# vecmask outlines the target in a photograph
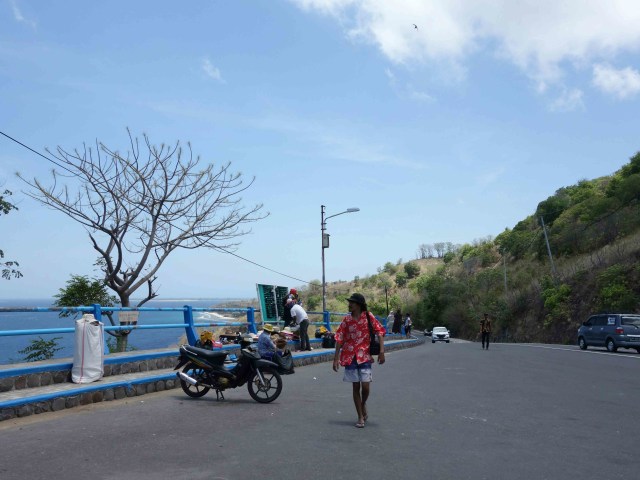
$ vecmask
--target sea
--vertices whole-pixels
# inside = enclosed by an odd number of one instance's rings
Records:
[[[53,359],[73,357],[75,333],[32,335],[0,336],[0,365],[24,362],[25,353],[18,353],[30,345],[32,340],[39,338],[48,340],[58,337],[57,342],[60,350],[55,353]],[[73,315],[68,317],[59,317],[59,312],[0,312],[0,331],[48,328],[74,328],[76,319]],[[134,330],[129,336],[128,343],[133,349],[142,350],[176,347],[185,340],[185,330],[180,328],[165,328],[163,329],[152,329]],[[180,308],[187,305],[197,308],[210,308],[235,299],[217,298],[209,299],[155,299],[145,303],[142,307],[159,308]],[[141,311],[138,318],[138,325],[151,324],[172,324],[184,322],[182,311],[171,311],[153,312]],[[55,299],[21,299],[17,300],[0,299],[0,307],[32,308],[36,307],[51,308]],[[198,323],[198,318],[206,316],[205,312],[194,312],[194,321]],[[136,301],[132,299],[131,304],[136,305]],[[110,325],[107,319],[104,325]]]

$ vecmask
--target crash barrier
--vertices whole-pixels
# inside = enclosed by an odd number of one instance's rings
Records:
[[[71,375],[72,364],[67,361],[43,361],[20,365],[13,368],[0,367],[0,421],[42,413],[62,410],[88,404],[121,399],[176,388],[180,385],[173,368],[177,364],[178,350],[173,348],[154,351],[138,352],[129,352],[114,354],[105,360],[105,375],[100,381],[89,384],[74,384],[67,382]],[[333,361],[334,349],[315,349],[310,352],[293,352],[294,366],[299,367],[316,363]],[[390,335],[385,344],[385,350],[389,352],[419,345],[425,342],[425,337],[402,338],[398,335]],[[222,347],[231,354],[236,353],[240,346],[235,344]],[[56,378],[65,383],[55,383]]]

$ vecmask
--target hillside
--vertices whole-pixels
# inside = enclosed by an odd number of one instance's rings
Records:
[[[446,325],[458,337],[476,339],[480,315],[486,311],[493,317],[495,338],[504,341],[530,341],[556,343],[574,343],[576,330],[589,314],[596,312],[640,312],[640,152],[630,162],[611,175],[560,188],[555,194],[539,203],[533,214],[496,236],[462,245],[443,243],[420,247],[418,251],[437,252],[437,258],[424,258],[400,264],[386,263],[375,275],[327,284],[327,306],[330,311],[345,311],[345,298],[354,290],[366,295],[371,311],[379,315],[387,315],[388,308],[411,312],[416,328],[431,328],[436,325]],[[301,290],[309,309],[321,308],[321,287],[309,286]]]

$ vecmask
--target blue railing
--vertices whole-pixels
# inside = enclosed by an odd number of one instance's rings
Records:
[[[117,307],[95,304],[90,306],[66,307],[0,307],[0,318],[3,313],[13,313],[17,312],[36,313],[56,312],[74,314],[81,314],[88,313],[93,314],[96,319],[100,321],[105,313],[130,312],[183,312],[183,323],[177,323],[111,325],[105,324],[104,331],[123,331],[157,329],[184,328],[188,343],[194,345],[199,336],[195,328],[220,327],[246,327],[249,332],[256,334],[259,326],[268,323],[278,326],[283,326],[283,321],[256,321],[255,314],[261,311],[252,307],[242,308],[212,308],[194,307],[187,305],[180,307]],[[27,336],[74,333],[75,327],[59,327],[57,328],[39,328],[12,330],[0,330],[0,337],[22,335]],[[194,320],[194,313],[244,313],[247,321],[209,321],[203,322]],[[324,325],[330,332],[332,327],[341,323],[331,321],[331,316],[337,316],[341,319],[348,313],[328,312],[306,312],[311,316],[321,316],[323,321],[309,323],[314,326]],[[105,342],[105,353],[109,353]],[[382,319],[383,326],[387,319]],[[314,332],[310,332],[312,337]]]

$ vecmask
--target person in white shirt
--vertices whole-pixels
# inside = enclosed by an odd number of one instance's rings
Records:
[[[386,324],[386,328],[387,334],[392,333],[394,318],[394,312],[395,311],[391,310],[387,318]]]
[[[294,320],[299,326],[300,350],[305,351],[310,351],[312,350],[309,339],[308,332],[309,323],[308,316],[306,312],[300,304],[296,303],[291,307],[291,315]]]
[[[404,323],[406,338],[409,338],[411,333],[412,325],[412,323],[409,312],[406,314],[406,318]]]

